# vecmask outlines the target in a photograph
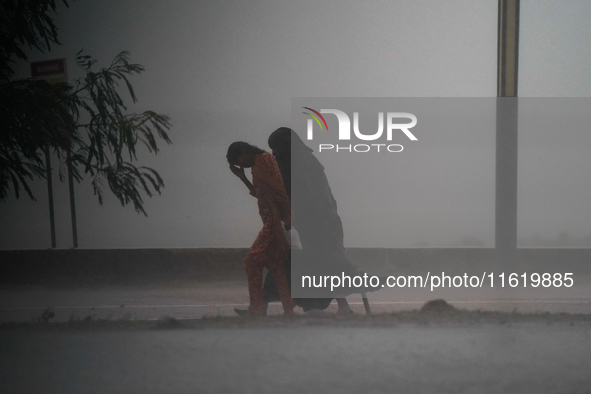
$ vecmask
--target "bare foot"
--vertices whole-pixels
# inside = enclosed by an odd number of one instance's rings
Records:
[[[338,304],[338,308],[337,315],[344,316],[355,314],[354,313],[351,309],[346,298],[337,298],[336,300]]]
[[[354,313],[350,307],[346,307],[348,308],[339,308],[336,314],[340,316],[344,316],[353,315]]]

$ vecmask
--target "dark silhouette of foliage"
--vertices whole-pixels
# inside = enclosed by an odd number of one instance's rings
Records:
[[[19,80],[0,84],[0,198],[5,200],[11,187],[18,199],[21,184],[31,199],[35,199],[26,181],[45,177],[45,167],[42,154],[45,147],[56,147],[58,152],[67,150],[71,145],[72,141],[71,137],[76,125],[74,120],[64,103],[68,103],[72,87],[66,84],[51,85],[44,81],[26,80]]]
[[[34,199],[28,181],[46,176],[43,152],[50,148],[71,171],[75,179],[81,181],[85,175],[92,176],[92,186],[99,203],[103,202],[105,182],[124,207],[131,202],[137,212],[146,213],[143,207],[142,192],[151,197],[155,192],[160,193],[165,184],[156,170],[146,167],[136,167],[137,149],[139,142],[156,155],[158,151],[157,139],[172,143],[166,132],[170,128],[169,117],[150,111],[129,114],[119,91],[122,84],[135,104],[137,98],[128,77],[143,72],[143,65],[130,63],[128,51],[120,52],[108,67],[94,71],[95,60],[81,51],[76,56],[77,63],[86,73],[86,77],[75,80],[73,84],[62,83],[51,86],[48,82],[29,79],[11,81],[12,71],[10,64],[12,56],[26,60],[26,55],[19,46],[25,45],[42,51],[49,50],[51,42],[57,44],[57,29],[47,13],[55,10],[56,5],[54,0],[2,0],[0,7],[9,15],[1,18],[7,23],[0,33],[1,44],[7,44],[0,53],[0,171],[0,199],[6,199],[11,188],[18,199],[21,187]],[[60,170],[60,180],[64,176]]]
[[[30,49],[37,49],[43,52],[51,50],[51,43],[58,44],[57,29],[49,15],[49,11],[56,12],[56,0],[0,0],[0,82],[4,82],[14,74],[9,64],[13,56],[26,61],[27,57],[21,46],[26,45]],[[61,0],[65,6],[69,6],[67,0]]]

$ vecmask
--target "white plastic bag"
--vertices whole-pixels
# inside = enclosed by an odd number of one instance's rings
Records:
[[[290,230],[284,230],[286,237],[290,243],[290,247],[291,249],[302,250],[302,247],[299,235],[297,231],[293,226]]]

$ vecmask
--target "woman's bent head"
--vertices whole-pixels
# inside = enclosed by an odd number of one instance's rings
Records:
[[[257,147],[241,141],[239,141],[231,144],[228,149],[226,157],[229,164],[242,167],[248,168],[253,166],[255,161],[255,156],[264,153],[265,151]]]

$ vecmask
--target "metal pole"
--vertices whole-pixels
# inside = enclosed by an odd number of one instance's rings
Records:
[[[518,58],[519,36],[520,0],[499,0],[498,31],[498,74],[497,97],[518,97]]]
[[[52,177],[52,173],[50,157],[50,150],[47,145],[44,150],[45,155],[46,159],[46,169],[47,173],[46,175],[47,179],[48,193],[49,211],[50,219],[51,241],[52,248],[56,248],[56,239],[55,222],[54,207],[53,196]]]
[[[365,291],[362,291],[361,293],[363,304],[365,309],[366,315],[370,315],[371,314],[371,310],[369,302]]]
[[[519,20],[520,0],[499,0],[498,31],[498,72],[496,122],[496,203],[495,244],[499,257],[506,262],[513,261],[516,255],[517,243],[517,198],[518,132],[518,58],[519,36]]]
[[[69,186],[70,201],[71,213],[72,227],[73,243],[73,247],[78,248],[77,226],[76,217],[76,212],[75,201],[74,188],[73,177],[70,165],[71,165],[71,153],[68,148],[67,155],[68,178]]]

